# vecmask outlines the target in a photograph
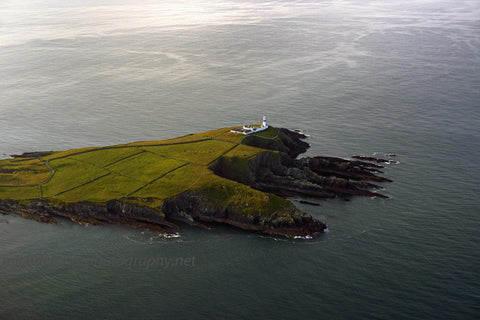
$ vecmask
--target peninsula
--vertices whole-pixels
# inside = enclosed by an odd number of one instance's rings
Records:
[[[387,198],[373,190],[380,188],[372,182],[386,182],[391,181],[378,175],[381,162],[353,160],[328,157],[314,157],[296,158],[310,147],[301,132],[269,126],[265,129],[265,122],[261,130],[244,134],[235,132],[243,127],[226,128],[160,141],[147,141],[104,147],[95,147],[56,152],[30,152],[0,161],[0,214],[16,214],[42,222],[56,223],[58,217],[64,217],[81,224],[117,223],[175,236],[181,223],[206,227],[219,223],[264,233],[292,237],[307,237],[326,231],[327,225],[295,207],[286,197],[297,196],[312,198],[347,198],[354,195]]]

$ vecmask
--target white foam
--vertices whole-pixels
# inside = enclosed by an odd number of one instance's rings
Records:
[[[174,234],[168,233],[166,233],[162,235],[164,236],[162,237],[167,238],[178,238],[182,236],[178,233],[172,233]]]
[[[313,237],[309,235],[305,236],[295,236],[292,238],[297,239],[312,239]]]
[[[394,164],[395,165],[400,164],[400,161],[394,160],[390,160],[385,163],[387,164]]]

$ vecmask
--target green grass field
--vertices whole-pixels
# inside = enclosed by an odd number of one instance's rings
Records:
[[[241,143],[241,142],[245,136],[246,135],[236,133],[226,132],[224,133],[219,135],[214,138],[214,139],[231,142],[236,144]]]
[[[53,197],[57,194],[64,191],[88,182],[105,174],[110,173],[106,170],[71,158],[64,158],[60,159],[49,161],[50,166],[55,170],[53,177],[48,183],[42,185],[43,195],[45,197]]]
[[[42,160],[50,160],[62,158],[74,155],[74,154],[78,154],[93,150],[99,150],[102,148],[94,147],[89,147],[85,148],[73,149],[64,151],[54,152],[51,154],[42,158]]]
[[[125,144],[115,146],[113,147],[136,146],[143,146],[158,145],[173,144],[184,143],[188,143],[210,139],[210,137],[205,137],[192,134],[185,136],[167,140],[145,141],[141,141]]]
[[[261,152],[266,150],[246,145],[238,145],[237,147],[231,150],[224,155],[227,157],[245,157],[250,158]]]
[[[132,156],[139,153],[144,150],[134,147],[129,148],[112,148],[97,150],[92,151],[74,155],[69,158],[78,160],[89,163],[98,167],[104,167],[112,164]]]
[[[40,186],[33,186],[31,187],[0,187],[0,199],[25,200],[26,199],[40,199],[41,195]]]
[[[251,134],[253,136],[263,137],[271,139],[277,137],[279,132],[280,131],[276,128],[272,127],[268,127],[267,129],[262,131]]]
[[[56,198],[66,202],[90,201],[93,202],[105,202],[114,199],[120,199],[124,197],[129,193],[144,185],[144,183],[126,177],[113,174],[109,174],[100,178],[58,195]]]
[[[287,200],[272,194],[268,194],[258,190],[253,189],[246,185],[227,179],[215,175],[214,178],[206,181],[198,188],[207,196],[211,204],[215,206],[224,206],[231,205],[242,208],[237,212],[241,212],[244,215],[252,217],[256,215],[261,214],[266,217],[285,207]]]
[[[208,138],[214,138],[219,137],[224,134],[230,132],[230,130],[234,128],[239,128],[237,127],[232,127],[228,128],[223,128],[209,131],[201,133],[194,134],[193,136],[197,137]]]
[[[0,160],[0,185],[18,186],[23,185],[33,185],[41,183],[49,177],[50,173],[50,169],[43,162],[38,159],[7,159],[3,160]]]
[[[173,159],[165,158],[159,155],[145,151],[106,167],[107,169],[119,175],[122,175],[133,179],[142,181],[146,183],[151,181],[157,178],[171,170],[176,168],[185,163],[184,161]]]
[[[143,149],[166,158],[177,159],[202,165],[206,165],[215,160],[230,149],[236,146],[236,144],[228,142],[213,140],[209,140],[188,144],[169,145],[161,146],[144,147]]]
[[[131,195],[133,197],[147,198],[151,197],[161,199],[165,199],[173,196],[187,190],[194,188],[196,184],[203,183],[204,180],[207,179],[211,171],[204,166],[196,164],[189,164],[169,173],[136,192]]]
[[[44,198],[56,203],[69,203],[83,201],[102,203],[114,199],[119,199],[159,208],[164,200],[187,190],[202,191],[215,201],[220,201],[224,204],[235,202],[244,207],[247,214],[251,210],[259,210],[257,206],[271,210],[278,199],[237,182],[217,176],[207,167],[220,159],[231,166],[237,174],[248,178],[248,161],[257,154],[266,150],[241,144],[244,135],[230,133],[230,127],[201,133],[189,135],[169,140],[155,141],[145,141],[107,147],[92,147],[56,152],[40,158],[10,159],[0,161],[0,199],[26,200]],[[278,134],[275,128],[256,134],[271,138]]]

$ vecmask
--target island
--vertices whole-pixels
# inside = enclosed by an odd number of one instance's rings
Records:
[[[116,223],[149,230],[169,236],[177,236],[181,225],[186,224],[209,228],[219,223],[267,234],[291,237],[309,237],[327,231],[327,225],[298,208],[287,198],[298,197],[305,203],[315,205],[310,199],[340,198],[348,200],[350,196],[387,197],[375,191],[381,187],[374,183],[391,182],[386,178],[379,176],[382,160],[373,158],[365,160],[328,157],[297,157],[310,147],[304,140],[308,137],[299,131],[270,126],[244,134],[235,131],[242,127],[226,128],[181,137],[169,140],[139,142],[103,147],[93,147],[55,152],[30,152],[0,161],[0,214],[16,214],[42,222],[56,223],[59,216],[80,224]]]

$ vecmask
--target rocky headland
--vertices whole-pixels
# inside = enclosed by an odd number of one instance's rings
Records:
[[[359,156],[351,160],[331,157],[297,157],[309,148],[305,135],[286,129],[273,129],[269,132],[239,137],[226,131],[214,137],[205,134],[201,138],[155,145],[160,146],[182,145],[182,148],[193,146],[197,143],[209,143],[216,140],[228,147],[226,151],[206,162],[207,171],[200,171],[199,176],[191,176],[195,183],[189,188],[190,181],[185,180],[187,186],[168,196],[156,196],[164,191],[170,181],[158,185],[158,193],[153,186],[171,174],[197,164],[188,162],[170,171],[121,196],[108,196],[102,201],[93,201],[86,197],[77,201],[73,197],[75,191],[80,190],[111,174],[128,175],[123,171],[119,173],[112,164],[102,167],[112,171],[76,186],[48,195],[48,186],[58,181],[52,178],[56,172],[62,170],[61,166],[51,168],[49,163],[71,157],[77,161],[84,161],[86,152],[91,157],[94,152],[132,148],[140,148],[138,144],[72,152],[67,155],[49,152],[29,153],[19,156],[11,161],[32,161],[36,159],[52,169],[48,179],[39,183],[40,197],[21,196],[19,188],[36,188],[36,184],[19,186],[11,185],[0,185],[0,213],[6,214],[15,213],[41,222],[56,223],[58,217],[64,217],[81,224],[116,223],[163,233],[174,236],[183,223],[209,228],[213,223],[221,223],[248,230],[291,237],[307,237],[326,231],[327,225],[295,207],[293,203],[285,198],[293,196],[324,199],[339,197],[347,200],[352,196],[388,198],[376,191],[381,188],[376,184],[392,181],[378,175],[386,160]],[[12,170],[34,170],[29,167],[23,168],[0,162],[0,174],[13,175]],[[135,155],[152,152],[150,143],[141,144],[142,151]],[[238,151],[242,144],[245,151]],[[318,204],[304,200],[308,204]]]

